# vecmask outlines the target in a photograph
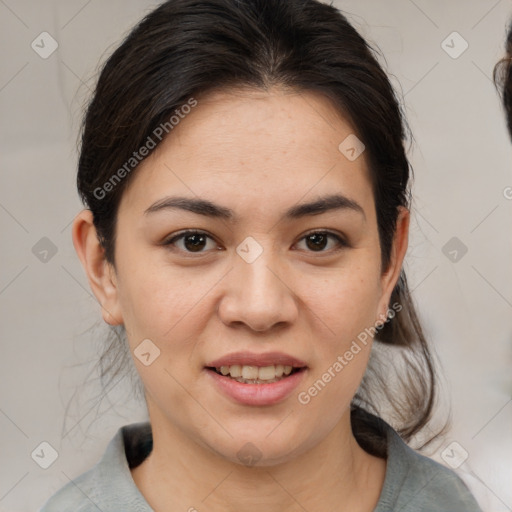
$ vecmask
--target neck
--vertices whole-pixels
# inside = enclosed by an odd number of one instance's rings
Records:
[[[132,471],[133,480],[155,512],[195,511],[207,509],[212,512],[228,512],[242,510],[249,512],[260,512],[262,508],[268,512],[291,512],[309,510],[345,510],[353,512],[372,512],[377,504],[384,480],[386,462],[365,452],[358,444],[352,433],[350,425],[350,411],[348,410],[341,420],[326,438],[309,450],[286,462],[266,467],[250,467],[234,463],[199,445],[161,417],[150,414],[153,433],[153,450],[143,463]]]

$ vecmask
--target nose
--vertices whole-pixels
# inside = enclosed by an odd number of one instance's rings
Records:
[[[218,307],[218,314],[224,324],[231,326],[239,324],[244,324],[252,330],[260,332],[268,331],[278,325],[281,327],[292,324],[298,317],[298,299],[293,289],[294,285],[290,278],[290,273],[285,272],[285,265],[279,263],[278,258],[271,255],[271,250],[264,250],[256,260],[249,263],[235,254],[234,267],[227,275],[224,282],[225,290]]]

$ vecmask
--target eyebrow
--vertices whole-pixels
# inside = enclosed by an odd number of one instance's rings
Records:
[[[174,209],[180,209],[204,216],[221,219],[233,222],[237,221],[238,217],[233,210],[204,199],[178,196],[170,196],[157,201],[144,211],[144,215],[150,214],[165,210]],[[364,210],[359,203],[341,194],[334,194],[321,197],[311,202],[296,205],[288,209],[283,215],[281,220],[293,220],[308,216],[312,216],[321,214],[335,210],[345,210],[357,212],[366,220],[366,216]]]

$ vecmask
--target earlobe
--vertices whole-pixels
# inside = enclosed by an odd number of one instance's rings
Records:
[[[383,319],[387,318],[388,312],[388,305],[394,288],[399,279],[408,245],[409,224],[410,220],[410,213],[407,208],[400,206],[397,220],[395,233],[390,255],[390,263],[388,269],[382,274],[381,283],[381,288],[382,292],[381,301],[379,305],[379,318]]]
[[[106,260],[104,256],[104,249],[101,245],[98,238],[96,229],[93,222],[93,216],[91,210],[86,209],[81,211],[73,221],[72,232],[73,243],[78,256],[86,273],[91,289],[102,308],[102,313],[104,321],[110,325],[118,325],[123,323],[122,315],[118,297],[118,292],[115,275],[115,269]]]

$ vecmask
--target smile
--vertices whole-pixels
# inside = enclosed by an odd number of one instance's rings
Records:
[[[288,354],[280,352],[255,353],[244,351],[229,354],[207,363],[204,368],[205,374],[216,391],[222,396],[239,405],[250,406],[272,406],[285,400],[303,383],[308,373],[309,368],[305,362]]]
[[[249,384],[267,384],[277,382],[287,377],[293,373],[303,370],[305,368],[295,368],[290,365],[285,365],[279,364],[260,367],[252,365],[240,365],[237,364],[229,366],[222,366],[214,368],[207,368],[214,371],[218,374],[234,380],[240,383]]]
[[[280,364],[268,366],[262,366],[242,365],[237,364],[230,366],[221,366],[217,368],[207,368],[218,374],[244,384],[270,384],[284,379],[292,374],[303,370],[306,368],[294,368],[289,365],[284,365]]]

